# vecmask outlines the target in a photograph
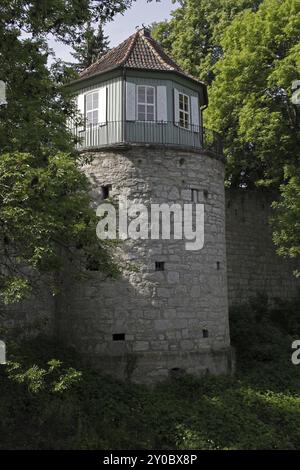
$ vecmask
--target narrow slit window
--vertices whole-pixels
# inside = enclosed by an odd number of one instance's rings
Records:
[[[155,88],[151,86],[137,86],[137,112],[139,121],[155,121]]]
[[[158,261],[156,262],[155,263],[155,270],[158,271],[164,271],[165,269],[165,262]]]
[[[209,333],[207,329],[203,329],[202,334],[203,332],[203,338],[208,338],[209,337]]]
[[[112,185],[105,185],[101,187],[102,197],[103,199],[107,199],[109,198],[111,193]]]
[[[189,97],[183,93],[179,93],[179,125],[185,129],[189,129],[190,125],[190,112]]]
[[[86,117],[87,123],[89,126],[93,126],[97,124],[98,124],[99,108],[99,95],[98,90],[97,92],[93,92],[86,95]]]
[[[191,189],[191,201],[195,203],[201,202],[200,201],[200,191],[197,189],[193,189],[195,188]]]

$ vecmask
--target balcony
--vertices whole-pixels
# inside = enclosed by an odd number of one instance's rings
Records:
[[[223,157],[223,148],[221,136],[217,132],[201,127],[192,125],[187,129],[174,124],[174,122],[126,121],[111,121],[103,125],[99,124],[95,125],[87,125],[84,129],[76,127],[71,128],[72,133],[76,139],[76,146],[79,151],[86,151],[94,149],[101,149],[114,146],[124,146],[133,144],[138,145],[155,145],[184,148],[188,150],[192,149],[198,151],[207,151],[212,153],[217,156]]]

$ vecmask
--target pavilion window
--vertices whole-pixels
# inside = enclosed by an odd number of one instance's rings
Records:
[[[155,88],[151,86],[144,86],[141,85],[137,87],[137,113],[139,121],[155,121]]]
[[[183,93],[179,93],[179,123],[180,127],[182,127],[186,129],[189,129],[190,125],[190,114],[189,97]]]
[[[98,118],[99,114],[99,95],[98,90],[97,92],[93,92],[86,95],[86,115],[87,125],[92,126],[98,124],[99,120]]]

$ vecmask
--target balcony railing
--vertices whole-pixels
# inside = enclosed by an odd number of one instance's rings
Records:
[[[166,146],[178,146],[200,150],[204,149],[212,152],[217,155],[223,156],[223,148],[221,136],[214,131],[209,130],[200,126],[191,125],[188,129],[181,127],[173,122],[130,121],[111,121],[104,124],[88,125],[84,128],[74,127],[71,130],[76,139],[78,150],[86,150],[124,144],[156,144]]]

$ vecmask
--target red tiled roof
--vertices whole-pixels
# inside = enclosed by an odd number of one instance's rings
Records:
[[[119,68],[146,70],[157,71],[165,71],[174,72],[184,77],[192,80],[200,84],[204,85],[204,83],[183,71],[163,50],[159,44],[152,38],[148,30],[142,28],[119,45],[108,52],[88,68],[81,72],[79,81],[80,80],[96,75],[101,74]]]

